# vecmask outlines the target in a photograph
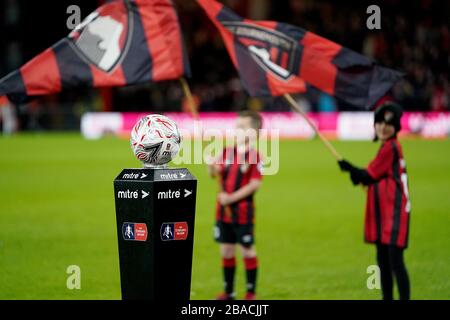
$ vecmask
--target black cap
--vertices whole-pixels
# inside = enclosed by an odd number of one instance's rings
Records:
[[[403,112],[401,106],[393,102],[385,102],[379,107],[375,110],[374,119],[374,123],[384,122],[387,124],[393,125],[397,134],[401,129],[401,119]]]

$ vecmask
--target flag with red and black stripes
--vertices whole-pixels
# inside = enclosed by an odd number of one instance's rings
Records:
[[[278,96],[287,93],[305,92],[309,85],[362,109],[369,109],[404,75],[400,72],[377,65],[373,60],[304,29],[287,24],[271,21],[253,21],[241,17],[215,0],[196,0],[219,30],[233,62],[248,93],[253,96]]]
[[[25,97],[59,92],[65,89],[80,86],[100,87],[109,86],[124,86],[139,83],[175,79],[185,75],[190,77],[190,69],[186,55],[177,15],[171,0],[117,0],[105,4],[92,13],[66,37],[34,58],[19,69],[0,80],[0,96],[6,94],[15,101]]]

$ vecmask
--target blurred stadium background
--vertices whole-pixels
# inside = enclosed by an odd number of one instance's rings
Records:
[[[382,29],[370,31],[366,27],[366,8],[372,2],[364,1],[341,1],[338,6],[335,1],[290,0],[281,1],[259,0],[231,0],[225,2],[240,15],[254,19],[271,19],[297,25],[375,59],[382,65],[406,72],[408,76],[394,88],[392,95],[409,111],[448,111],[450,107],[449,86],[449,62],[450,36],[448,24],[449,1],[427,0],[414,1],[390,0],[380,2],[382,10]],[[269,111],[289,111],[289,106],[281,99],[261,99],[249,98],[244,92],[218,31],[194,1],[177,0],[176,2],[194,77],[190,81],[193,92],[198,99],[200,111],[230,111],[248,108]],[[156,112],[181,111],[183,104],[183,93],[177,81],[164,82],[123,88],[95,90],[82,88],[38,99],[17,109],[21,130],[74,130],[79,128],[81,115],[87,111],[152,111]],[[73,1],[66,0],[55,2],[33,2],[18,0],[2,0],[0,14],[2,26],[2,36],[0,40],[0,74],[4,75],[20,66],[67,34],[66,21],[70,15],[65,12],[69,5],[76,4],[80,7],[83,19],[104,1]],[[312,111],[340,111],[353,110],[350,106],[322,93],[313,91],[301,99],[304,109]]]
[[[0,124],[3,133],[0,140],[0,299],[119,299],[120,295],[112,181],[121,168],[138,166],[123,135],[141,113],[168,113],[189,127],[186,102],[178,81],[169,81],[122,88],[79,88],[53,95],[43,96],[23,105],[11,106],[6,99],[0,101]],[[380,292],[366,289],[366,267],[375,263],[375,251],[362,243],[364,195],[351,187],[334,162],[302,121],[290,113],[289,106],[281,99],[249,98],[244,91],[217,30],[194,1],[175,0],[194,76],[189,81],[200,112],[213,112],[213,120],[231,121],[233,112],[247,108],[262,111],[272,127],[285,126],[284,138],[298,138],[302,140],[283,140],[280,145],[280,173],[274,176],[268,176],[257,198],[257,246],[262,260],[258,296],[264,299],[378,299]],[[382,29],[370,31],[365,26],[367,1],[287,0],[229,0],[223,2],[241,15],[254,19],[276,20],[300,26],[377,60],[382,65],[406,72],[407,76],[394,87],[391,94],[409,113],[403,123],[405,130],[404,152],[408,163],[413,207],[411,247],[405,254],[411,275],[413,299],[450,299],[449,220],[450,160],[450,109],[449,66],[450,35],[448,22],[449,2],[433,0],[389,0],[377,2],[382,12]],[[17,68],[67,34],[67,6],[77,4],[81,9],[83,19],[104,1],[81,0],[40,1],[0,0],[0,77]],[[363,141],[343,140],[370,140],[371,114],[356,114],[351,106],[318,91],[294,96],[305,111],[309,111],[321,130],[337,140],[333,142],[341,153],[362,166],[376,153],[376,145]],[[192,291],[192,299],[211,299],[221,290],[221,273],[218,249],[212,238],[215,182],[208,179],[204,165],[189,165],[199,182]],[[79,264],[82,271],[82,289],[70,291],[65,286],[67,265]],[[244,286],[242,270],[238,268],[238,294]],[[81,134],[83,115],[86,130]]]

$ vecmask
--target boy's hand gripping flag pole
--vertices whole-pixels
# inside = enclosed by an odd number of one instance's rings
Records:
[[[292,96],[287,93],[283,95],[283,96],[288,103],[289,103],[293,110],[294,110],[302,116],[308,123],[323,143],[328,150],[330,151],[337,161],[343,160],[343,158],[337,151],[330,142],[326,139],[307,115],[300,107],[296,102]]]

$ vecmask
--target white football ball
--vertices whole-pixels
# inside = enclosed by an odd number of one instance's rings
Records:
[[[135,156],[143,163],[145,167],[159,166],[164,165],[172,160],[177,154],[180,148],[181,136],[176,123],[164,115],[152,114],[144,117],[139,120],[132,129],[130,143]]]

